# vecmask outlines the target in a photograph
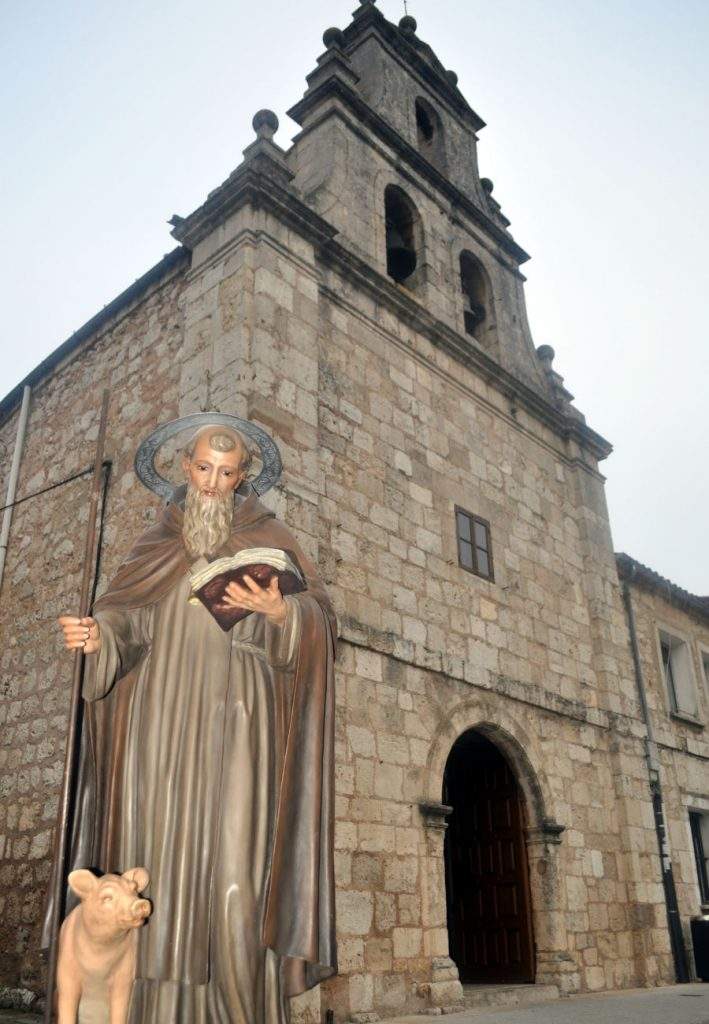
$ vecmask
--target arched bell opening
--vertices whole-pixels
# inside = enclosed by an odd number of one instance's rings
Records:
[[[395,185],[388,185],[385,190],[385,214],[387,273],[393,280],[412,289],[421,281],[421,269],[423,249],[423,231],[420,217],[415,206],[403,190]]]
[[[464,306],[463,313],[465,332],[482,343],[492,324],[492,315],[490,290],[486,275],[479,261],[469,251],[465,250],[460,253],[459,261],[460,271],[460,283],[463,296]]]
[[[508,759],[494,741],[477,729],[469,729],[455,741],[446,762],[443,785],[443,804],[452,807],[444,842],[445,884],[450,955],[456,964],[462,983],[530,983],[535,981],[535,952],[527,850],[527,817],[524,794]]]

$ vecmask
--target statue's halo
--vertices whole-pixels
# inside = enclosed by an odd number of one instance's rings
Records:
[[[249,484],[258,495],[266,493],[278,480],[282,471],[282,462],[279,450],[272,438],[261,428],[249,421],[231,415],[216,413],[197,413],[162,424],[141,442],[136,453],[134,466],[137,476],[145,486],[168,502],[172,499],[179,486],[172,483],[160,475],[155,467],[155,458],[160,448],[178,433],[187,430],[195,431],[204,426],[225,426],[237,430],[259,446],[262,465],[261,473]]]

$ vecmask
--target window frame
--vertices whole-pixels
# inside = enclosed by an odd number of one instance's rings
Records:
[[[459,568],[489,582],[495,583],[494,560],[492,546],[492,531],[489,521],[455,503],[454,508],[454,524]],[[461,538],[458,526],[458,514],[466,516],[470,520],[471,532],[471,538],[470,544],[472,551],[473,568],[464,565],[461,559]],[[488,561],[489,574],[482,572],[478,567],[477,550],[478,546],[475,542],[474,527],[476,523],[485,530],[487,545],[486,553]]]
[[[670,718],[704,728],[704,722],[701,716],[701,707],[697,683],[693,644],[690,638],[674,627],[656,621],[656,639],[660,681],[664,691],[667,710]],[[685,663],[688,674],[688,685],[691,689],[696,710],[692,712],[682,709],[677,698],[678,692],[675,680],[677,665],[669,664],[671,681],[666,671],[663,647],[669,646],[670,650],[683,646],[685,654]]]

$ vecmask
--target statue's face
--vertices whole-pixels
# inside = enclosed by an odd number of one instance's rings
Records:
[[[206,498],[214,497],[218,494],[224,495],[233,492],[244,479],[245,473],[240,469],[243,453],[240,445],[227,452],[213,450],[209,444],[209,435],[198,438],[191,459],[186,456],[183,457],[183,466],[188,481]]]

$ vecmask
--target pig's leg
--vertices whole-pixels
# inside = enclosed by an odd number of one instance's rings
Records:
[[[132,935],[132,947],[129,953],[118,966],[108,986],[109,1024],[127,1024],[130,999],[135,973],[135,941],[138,936]]]
[[[78,1011],[81,993],[81,986],[77,980],[64,978],[58,990],[57,1009],[57,1018],[58,1024],[76,1024],[78,1017]]]
[[[128,1016],[128,1009],[132,983],[126,984],[121,984],[113,986],[110,993],[109,1014],[109,1020],[110,1024],[126,1024]]]

